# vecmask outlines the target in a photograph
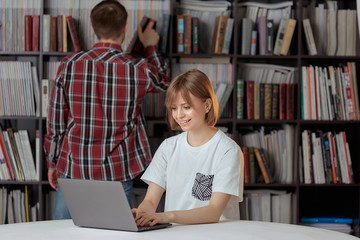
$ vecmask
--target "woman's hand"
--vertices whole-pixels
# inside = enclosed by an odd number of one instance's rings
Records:
[[[145,212],[141,212],[141,210],[139,211],[137,211],[136,217],[134,214],[134,216],[137,226],[144,226],[146,225],[153,226],[156,224],[169,223],[170,221],[170,220],[167,213],[161,213]]]

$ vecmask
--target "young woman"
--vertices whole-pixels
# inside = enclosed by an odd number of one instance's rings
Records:
[[[168,119],[173,130],[179,127],[185,132],[165,140],[156,152],[151,163],[141,178],[149,184],[145,198],[138,208],[133,210],[134,218],[139,226],[148,224],[153,226],[157,223],[173,223],[188,224],[217,222],[222,219],[239,219],[238,201],[242,201],[243,187],[243,155],[239,146],[221,131],[214,127],[218,118],[218,103],[211,82],[203,72],[194,69],[175,77],[167,90],[165,103],[168,111]],[[165,191],[165,212],[157,213],[155,211],[162,196]]]

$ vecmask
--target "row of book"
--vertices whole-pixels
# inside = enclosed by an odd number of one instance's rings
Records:
[[[305,120],[360,120],[359,100],[357,83],[356,64],[355,62],[348,62],[335,66],[331,65],[327,67],[315,66],[302,66],[301,71],[301,118]]]
[[[176,15],[176,52],[179,53],[190,54],[194,54],[199,53],[199,29],[200,21],[198,17],[193,17],[189,14],[180,14]],[[217,54],[228,54],[230,49],[230,45],[232,37],[233,27],[234,23],[234,19],[229,17],[226,15],[220,15],[215,18],[213,33],[211,43],[211,49],[210,53]]]
[[[342,131],[338,133],[317,131],[313,132],[309,130],[304,130],[302,133],[302,144],[300,153],[301,165],[300,170],[301,182],[308,184],[314,183],[316,184],[335,183],[333,184],[342,183],[349,184],[354,183],[352,164],[349,146],[346,137],[346,133]]]
[[[155,0],[151,1],[143,0],[138,0],[130,1],[120,0],[126,9],[128,14],[128,22],[127,20],[128,27],[122,47],[125,50],[130,43],[137,30],[137,27],[140,23],[143,16],[146,16],[156,21],[156,31],[160,34],[161,38],[160,50],[164,53],[166,52],[166,46],[168,37],[168,33],[170,14],[170,2],[166,0]],[[71,16],[75,21],[75,29],[77,30],[81,49],[90,49],[98,40],[91,27],[90,17],[91,9],[101,1],[99,0],[89,0],[85,1],[79,0],[53,0],[44,2],[45,13],[53,17],[60,15]]]
[[[77,30],[74,18],[70,14],[69,16],[63,15],[52,16],[49,14],[43,14],[43,52],[62,52],[75,51],[77,52],[81,50],[78,34],[78,30]],[[70,48],[69,39],[68,35],[70,36],[73,48]],[[31,19],[31,16],[27,16],[27,17]],[[30,44],[26,42],[26,45],[30,45]]]
[[[38,115],[39,111],[40,96],[37,70],[35,66],[31,66],[31,62],[13,61],[2,61],[0,64],[0,84],[1,88],[0,93],[0,116],[33,116]]]
[[[355,9],[344,9],[342,1],[329,1],[316,3],[316,1],[312,1],[309,5],[303,7],[303,24],[309,55],[313,55],[344,56],[353,56],[357,55],[357,39],[358,35],[357,20],[357,13]]]
[[[227,52],[228,44],[230,48],[230,42],[221,40],[222,39],[226,38],[231,40],[231,36],[225,36],[230,34],[232,34],[232,25],[234,25],[233,20],[230,16],[231,16],[231,2],[227,1],[210,1],[188,0],[182,0],[176,2],[176,10],[175,15],[191,15],[192,18],[198,19],[198,52],[206,54],[213,53],[222,53],[223,47],[226,53]],[[216,45],[216,52],[214,50]],[[225,48],[224,48],[224,44],[226,44]],[[218,44],[215,45],[216,41]]]
[[[276,129],[267,129],[263,126],[256,130],[239,129],[239,143],[242,148],[244,155],[244,182],[247,184],[252,184],[265,182],[266,183],[281,183],[288,184],[293,183],[294,179],[293,173],[294,159],[294,126],[286,124]]]
[[[4,187],[0,188],[0,225],[7,223],[9,224],[14,223],[20,223],[24,222],[37,221],[38,217],[38,211],[39,205],[38,203],[31,206],[30,200],[31,192],[28,186],[24,186],[24,190],[18,189],[10,190]]]
[[[240,204],[240,219],[243,220],[264,221],[290,224],[292,221],[292,201],[293,193],[282,190],[262,189],[257,190],[244,190],[244,200]]]
[[[34,15],[39,16],[40,12],[41,0],[20,0],[16,1],[0,0],[0,20],[1,24],[0,29],[0,50],[3,51],[12,52],[25,51],[25,15]]]
[[[7,128],[5,131],[0,129],[0,180],[7,181],[40,181],[39,159],[40,159],[39,153],[40,149],[39,137],[40,136],[36,136],[35,143],[35,155],[33,152],[29,137],[27,130],[23,130],[15,131],[11,128]],[[37,135],[39,134],[37,129]],[[35,162],[35,158],[36,160],[36,165]]]
[[[50,42],[51,31],[57,31],[57,46],[54,52],[58,51],[59,41],[63,43],[62,47],[64,52],[64,45],[68,42],[60,39],[60,34],[64,39],[76,31],[81,49],[90,49],[98,40],[91,27],[90,17],[91,9],[101,0],[89,0],[85,1],[79,0],[53,0],[49,1],[44,1],[43,28],[39,31],[43,33],[43,44],[45,48],[43,51],[54,51],[46,49],[48,45],[50,49]],[[18,0],[16,1],[0,0],[0,17],[1,21],[0,32],[0,51],[17,52],[25,51],[26,40],[24,39],[31,35],[25,35],[25,15],[32,16],[32,21],[36,23],[33,19],[34,16],[40,16],[40,8],[42,0]],[[168,35],[168,27],[164,28],[163,25],[169,26],[170,2],[166,0],[155,0],[151,1],[143,0],[138,0],[130,1],[120,0],[127,10],[128,14],[128,28],[123,45],[123,49],[126,49],[136,31],[142,16],[148,16],[157,21],[157,30],[162,37],[162,42],[161,46],[165,45],[165,49],[161,48],[164,53],[166,50],[166,46]],[[62,19],[62,23],[57,23],[57,27],[51,26],[51,18],[58,18],[58,16],[66,16],[74,20],[71,25],[71,31],[65,33],[66,25]],[[78,46],[76,41],[76,48],[71,50],[68,44],[68,51],[78,51]],[[27,39],[27,43],[30,43],[30,39]],[[59,32],[58,28],[63,30]]]
[[[237,119],[253,119],[257,120],[262,119],[267,119],[294,120],[295,106],[294,102],[295,98],[295,87],[294,78],[297,68],[278,65],[268,64],[246,63],[240,63],[239,68],[237,84],[237,110],[236,108]]]
[[[243,55],[288,55],[297,21],[296,19],[292,18],[292,9],[293,1],[286,1],[279,3],[268,3],[252,2],[247,2],[239,3],[238,15],[241,20],[241,49],[240,53]]]

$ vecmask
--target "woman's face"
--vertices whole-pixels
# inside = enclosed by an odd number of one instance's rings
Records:
[[[192,104],[188,103],[182,96],[179,92],[176,96],[171,106],[172,116],[182,129],[184,131],[189,131],[196,130],[208,125],[205,119],[205,115],[208,111],[209,107],[209,103],[200,99],[196,97],[190,93],[190,96]]]

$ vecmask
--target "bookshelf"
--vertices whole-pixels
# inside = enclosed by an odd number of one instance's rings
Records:
[[[233,91],[225,108],[225,112],[218,122],[218,126],[226,127],[236,141],[240,142],[239,134],[244,134],[251,130],[256,130],[264,126],[266,133],[272,129],[280,129],[284,123],[293,126],[294,130],[293,141],[294,141],[292,181],[288,183],[281,183],[277,182],[270,184],[261,183],[245,184],[245,190],[258,190],[262,189],[281,190],[292,193],[291,223],[299,224],[302,217],[309,216],[339,215],[353,218],[358,221],[360,217],[360,177],[358,173],[360,169],[360,153],[357,149],[357,136],[360,131],[360,120],[303,120],[301,105],[301,67],[311,65],[327,66],[347,62],[353,62],[357,63],[356,71],[360,74],[360,54],[353,56],[328,56],[324,54],[310,56],[307,52],[306,41],[302,23],[303,10],[302,6],[308,6],[311,1],[301,0],[292,0],[293,16],[297,21],[288,56],[264,55],[241,55],[241,19],[239,11],[236,11],[243,1],[232,0],[228,1],[231,6],[230,15],[234,20],[234,27],[229,54],[213,54],[201,51],[196,54],[184,54],[176,52],[176,25],[175,16],[178,11],[177,6],[179,0],[165,0],[169,5],[171,17],[168,33],[168,46],[165,56],[174,67],[181,59],[196,58],[205,62],[214,57],[225,57],[230,59],[231,71],[231,80],[234,85]],[[294,78],[296,84],[295,93],[295,106],[294,119],[282,120],[260,120],[238,119],[236,110],[237,102],[236,89],[235,85],[238,78],[238,66],[244,63],[251,63],[274,64],[289,66],[297,69]],[[353,184],[332,184],[328,183],[322,184],[305,184],[301,181],[299,170],[301,168],[299,155],[302,144],[302,134],[303,130],[342,131],[346,132],[352,161],[353,173]],[[15,189],[23,189],[26,185],[31,191],[31,203],[39,202],[38,220],[46,220],[46,195],[51,189],[47,180],[45,157],[40,153],[40,180],[32,181],[0,181],[0,188],[4,187],[10,190]],[[0,116],[0,122],[3,128],[11,127],[17,130],[24,129],[28,130],[33,153],[37,151],[43,152],[42,147],[43,137],[46,130],[46,118],[39,116]],[[0,51],[0,61],[25,60],[31,61],[37,68],[39,80],[46,78],[46,63],[53,59],[60,60],[69,53],[49,52],[43,51],[43,31],[39,31],[40,52],[10,51]],[[163,139],[173,134],[169,129],[165,120],[165,116],[161,117],[147,117],[149,130],[153,133],[149,139],[151,143],[153,152]],[[57,15],[56,7],[49,7],[50,0],[32,0],[39,12],[40,18],[40,29],[43,29],[43,15],[48,14]],[[86,33],[87,26],[81,23],[80,40],[82,46],[91,46],[91,42],[85,43],[81,33]],[[356,9],[356,0],[349,1],[337,1],[342,3],[344,8]],[[36,149],[35,143],[36,129],[40,133],[40,146]],[[89,7],[82,9],[82,14],[86,15]],[[261,1],[268,3],[286,1],[273,1]],[[137,6],[129,4],[130,9]],[[86,0],[77,0],[81,3]],[[55,2],[60,5],[60,0]],[[45,110],[40,108],[40,113]],[[317,1],[318,4],[325,1]],[[356,228],[360,228],[358,222]],[[360,236],[359,231],[355,235]],[[95,4],[96,0],[90,3]],[[6,1],[1,1],[2,5]]]

